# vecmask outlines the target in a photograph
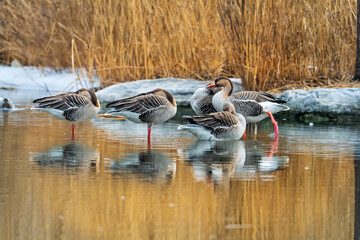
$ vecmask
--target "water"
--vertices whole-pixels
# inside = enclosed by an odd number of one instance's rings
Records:
[[[259,126],[257,135],[248,134],[246,141],[223,142],[198,142],[189,133],[177,131],[178,119],[153,127],[152,149],[148,151],[146,140],[146,126],[112,119],[98,118],[77,125],[75,142],[71,142],[71,126],[68,122],[56,120],[45,113],[23,109],[16,111],[0,112],[0,213],[0,239],[353,239],[359,237],[360,169],[360,152],[358,118],[343,123],[311,126],[280,118],[280,137],[273,137],[270,120],[266,120]],[[30,104],[27,99],[22,106]]]

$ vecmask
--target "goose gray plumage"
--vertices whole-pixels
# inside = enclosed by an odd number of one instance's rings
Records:
[[[10,109],[14,109],[15,107],[15,106],[12,101],[8,98],[4,97],[0,97],[0,108],[5,110]]]
[[[231,96],[233,89],[233,85],[229,78],[223,77],[219,77],[212,82],[208,87],[209,88],[218,87],[222,89],[214,95],[212,101],[213,105],[216,110],[220,110],[224,103],[229,102],[233,104],[235,108],[236,112],[241,113],[246,119],[247,123],[256,123],[264,119],[269,115],[275,128],[275,135],[279,134],[277,123],[274,118],[272,114],[282,111],[289,110],[289,107],[281,104],[286,102],[285,101],[279,100],[269,93],[249,91],[244,91],[236,93]]]
[[[98,99],[96,95],[93,91],[83,88],[75,92],[70,92],[53,96],[46,97],[37,99],[32,102],[39,104],[37,108],[32,108],[42,111],[46,112],[50,114],[54,117],[60,120],[69,120],[72,124],[72,135],[73,141],[75,134],[75,123],[83,121],[89,119],[97,115],[100,109],[100,105]]]
[[[171,93],[162,89],[158,88],[154,90],[146,93],[142,93],[138,95],[131,97],[118,100],[110,103],[106,105],[106,108],[112,108],[114,109],[105,114],[117,115],[121,115],[131,121],[135,123],[147,123],[148,127],[148,146],[150,149],[151,135],[151,128],[153,124],[159,124],[164,122],[170,119],[176,114],[177,108],[176,104],[175,99]]]
[[[190,124],[184,125],[179,126],[178,129],[187,131],[193,134],[200,140],[216,140],[221,141],[234,140],[238,140],[244,135],[246,125],[246,121],[243,115],[236,113],[233,104],[229,103],[225,103],[223,107],[223,111],[221,112],[212,113],[201,116],[182,116],[189,121]]]
[[[212,103],[212,99],[215,93],[216,94],[220,89],[215,87],[213,88],[209,88],[205,87],[203,88],[198,88],[191,97],[190,100],[190,104],[192,108],[197,115],[202,115],[217,112]]]

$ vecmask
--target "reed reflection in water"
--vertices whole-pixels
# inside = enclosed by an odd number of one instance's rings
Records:
[[[71,137],[66,123],[53,120],[45,114],[28,111],[14,111],[4,115],[0,112],[0,213],[0,239],[352,239],[359,223],[355,210],[359,205],[354,190],[358,188],[357,167],[359,132],[357,125],[308,127],[294,124],[283,125],[278,140],[261,132],[256,136],[248,136],[248,140],[225,143],[196,142],[190,135],[177,132],[175,122],[166,123],[154,129],[155,140],[151,152],[146,151],[146,140],[142,133],[142,126],[134,126],[137,130],[133,133],[127,131],[132,125],[98,118],[81,124],[76,143],[69,143]]]

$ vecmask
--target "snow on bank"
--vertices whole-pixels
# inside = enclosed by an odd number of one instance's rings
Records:
[[[77,76],[74,75],[70,70],[66,70],[57,72],[50,68],[46,68],[42,69],[34,67],[18,67],[0,66],[0,87],[10,88],[14,88],[18,90],[44,91],[46,92],[50,91],[55,93],[65,91],[73,91],[83,87],[86,88],[97,87],[99,83],[95,82],[90,82],[88,78],[81,81],[77,80]]]
[[[100,102],[104,103],[108,103],[122,98],[134,96],[138,94],[151,91],[157,88],[161,88],[166,90],[173,94],[178,105],[181,106],[190,106],[189,100],[192,95],[196,89],[207,87],[205,86],[211,82],[209,81],[203,81],[191,79],[184,79],[169,77],[170,78],[153,79],[141,80],[130,82],[116,84],[97,92],[98,97]],[[235,91],[241,91],[241,79],[237,79],[231,78],[234,84]]]
[[[90,82],[88,78],[80,81],[72,72],[71,70],[57,71],[50,68],[24,67],[20,67],[0,66],[0,96],[8,97],[12,99],[16,105],[16,99],[21,102],[38,97],[70,91],[74,91],[80,88],[85,87],[85,88],[98,87],[98,82]],[[3,89],[12,89],[12,91]]]
[[[278,96],[281,99],[287,101],[287,105],[290,107],[292,112],[303,113],[322,113],[343,114],[360,115],[360,88],[350,88],[328,89],[325,88],[321,89],[313,89],[308,91],[302,90],[289,90]]]
[[[296,113],[314,113],[325,114],[329,113],[338,114],[345,114],[360,115],[360,88],[351,88],[325,89],[313,89],[309,91],[301,90],[289,90],[278,96],[281,99],[288,101],[286,105],[290,107],[290,111]],[[162,78],[163,79],[145,80],[140,80],[132,82],[122,83],[116,84],[97,92],[97,96],[102,103],[106,103],[145,92],[147,92],[159,87],[167,90],[174,95],[178,106],[190,106],[189,101],[191,96],[197,88],[205,87],[210,82],[206,82],[192,79]],[[231,79],[234,84],[234,93],[241,90],[241,79]]]
[[[77,80],[77,76],[74,75],[71,70],[60,71],[56,71],[50,68],[22,67],[18,67],[0,66],[0,95],[11,99],[15,105],[30,104],[33,99],[58,93],[77,90],[83,87],[87,88],[98,87],[98,82],[90,82],[88,78],[81,81]],[[289,90],[277,96],[288,102],[287,104],[293,113],[324,113],[360,115],[360,88],[340,88],[338,89],[313,89],[308,91],[302,90]],[[104,104],[122,98],[132,96],[143,92],[147,92],[157,88],[162,88],[167,90],[173,94],[179,106],[189,106],[189,100],[194,91],[198,88],[204,87],[211,81],[207,82],[191,79],[180,79],[171,77],[169,78],[142,80],[116,84],[97,92],[100,102]],[[235,87],[234,92],[241,90],[241,79],[232,79]],[[13,91],[1,89],[2,88],[13,88]]]
[[[6,66],[0,66],[0,95],[15,100],[23,101],[27,99],[27,103],[32,99],[53,94],[57,94],[62,92],[75,91],[83,87],[88,88],[92,88],[100,86],[98,82],[90,82],[87,77],[81,81],[77,80],[77,76],[74,75],[71,70],[60,71],[56,71],[50,68],[45,68],[41,69],[36,67]],[[133,96],[141,93],[150,91],[156,88],[162,88],[171,92],[174,96],[178,104],[188,106],[190,97],[197,88],[204,87],[211,81],[207,82],[191,79],[182,79],[170,77],[161,79],[141,80],[116,84],[97,92],[98,97],[100,102],[105,103],[117,100],[121,98]],[[241,90],[241,79],[232,79],[234,83],[235,89],[237,91]],[[2,90],[1,88],[14,89],[15,91]]]

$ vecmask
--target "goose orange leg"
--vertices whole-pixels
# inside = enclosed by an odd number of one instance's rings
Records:
[[[278,125],[270,111],[265,112],[269,115],[274,126],[275,131],[275,135],[278,135],[279,133],[278,129]]]
[[[151,149],[151,126],[148,126],[148,140],[147,138],[148,142],[148,149]]]
[[[75,138],[75,124],[72,124],[72,139],[74,142]]]

